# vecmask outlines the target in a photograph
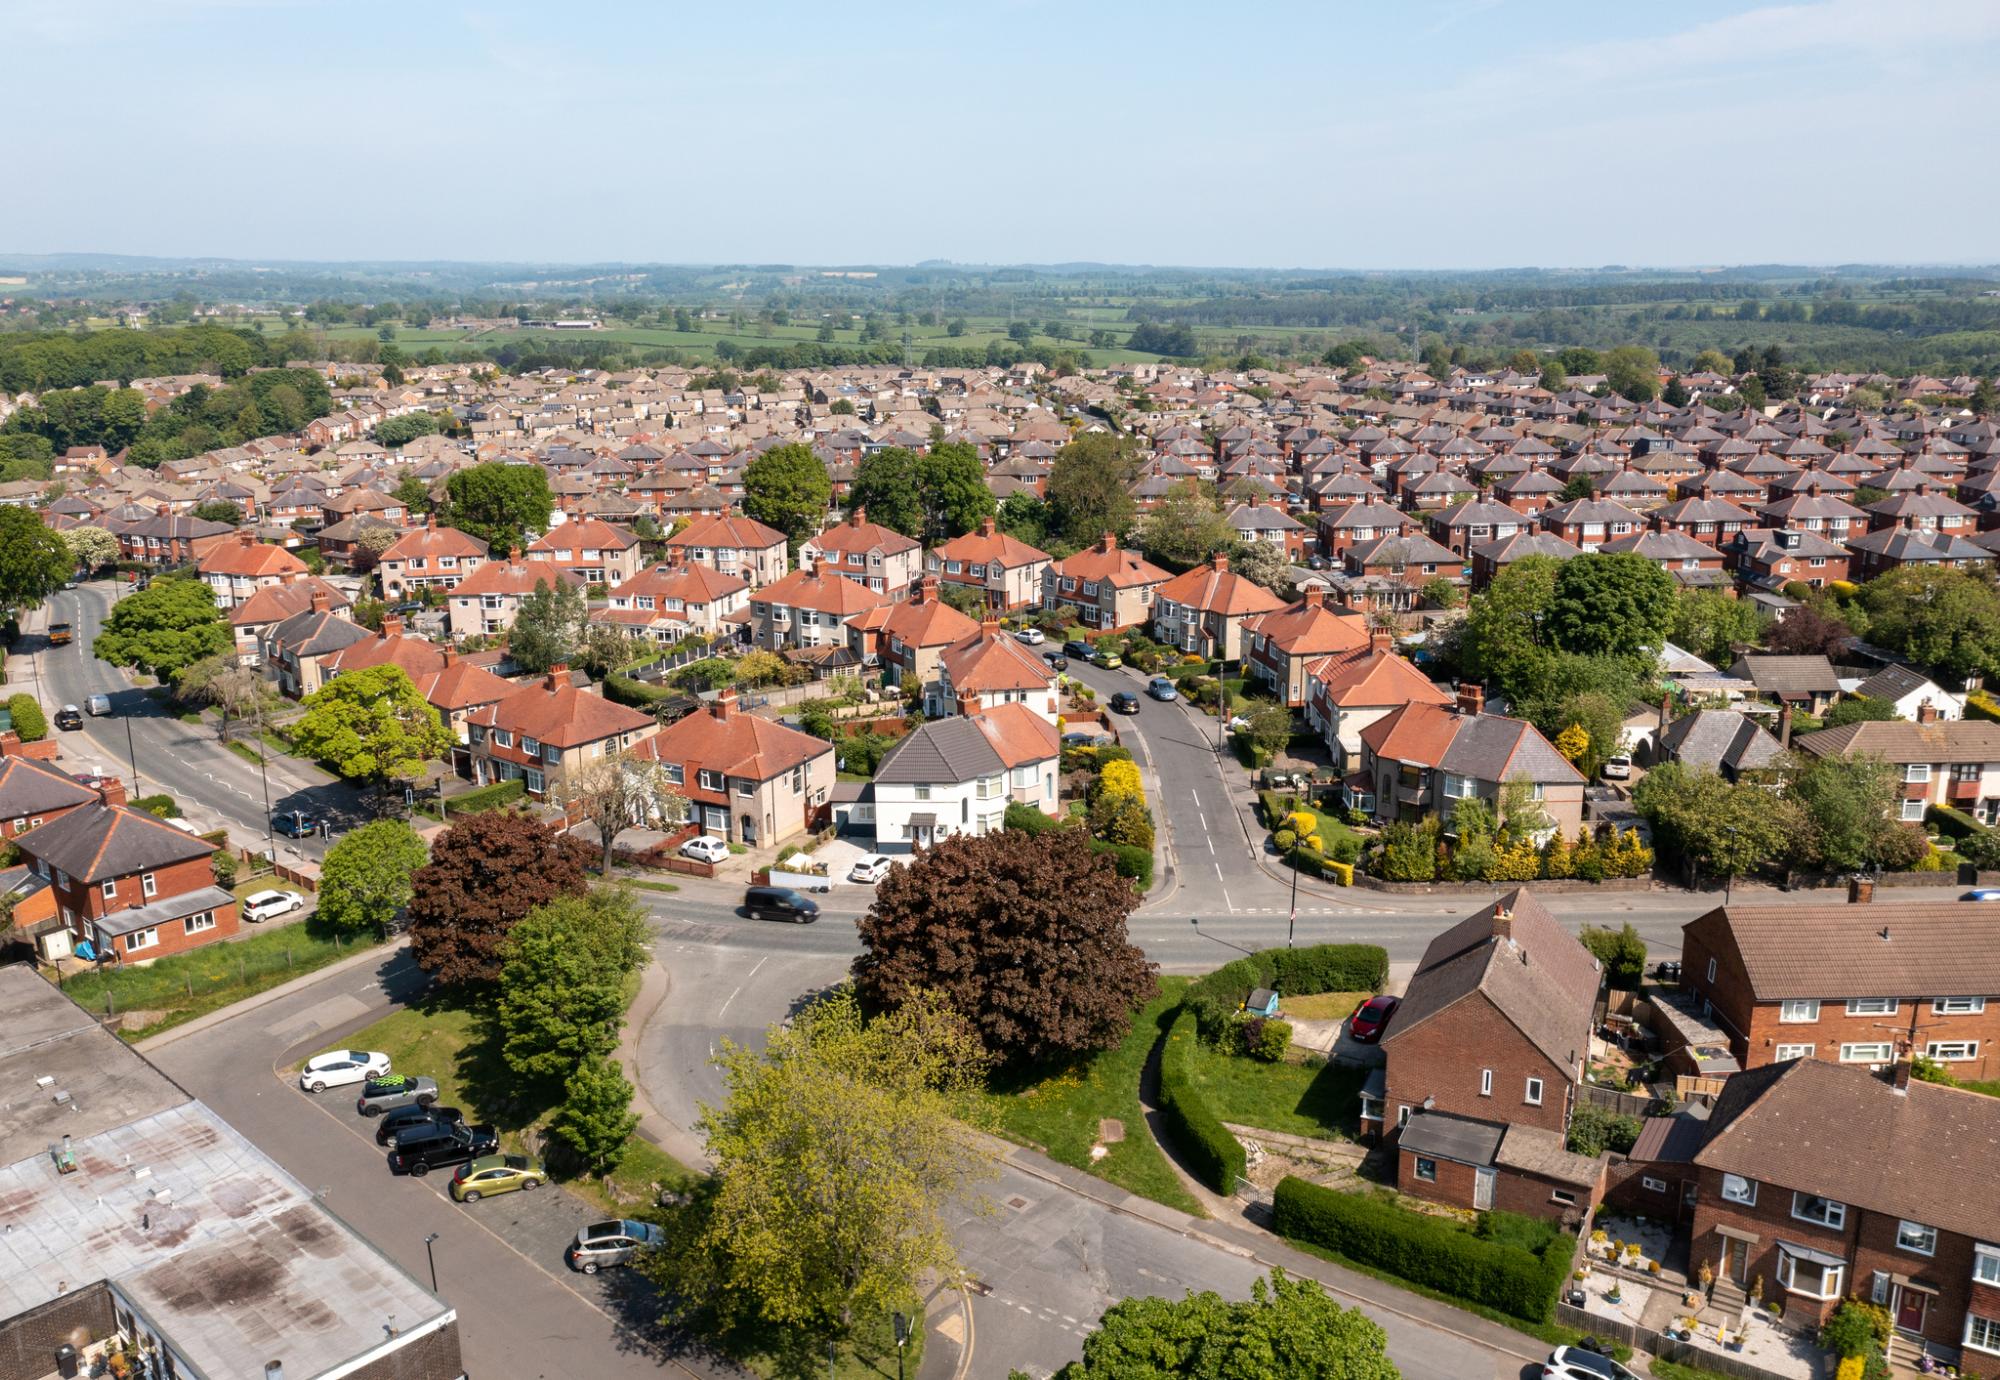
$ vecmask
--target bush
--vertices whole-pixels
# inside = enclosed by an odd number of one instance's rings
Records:
[[[478,788],[455,797],[448,797],[445,802],[447,817],[455,813],[470,813],[494,809],[524,797],[526,792],[525,780],[517,778]]]
[[[1622,1154],[1630,1152],[1641,1130],[1640,1118],[1621,1114],[1589,1104],[1581,1104],[1573,1111],[1566,1147],[1573,1153],[1593,1158],[1608,1149]]]
[[[1294,848],[1297,842],[1297,834],[1292,830],[1288,828],[1278,830],[1275,834],[1273,840],[1275,847],[1281,852],[1288,852]]]
[[[137,798],[128,802],[133,808],[147,812],[164,819],[180,818],[182,813],[175,799],[170,794],[159,793]]]
[[[240,866],[235,855],[223,848],[214,853],[211,857],[212,868],[217,884],[226,889],[233,888],[236,882]]]
[[[1118,875],[1134,880],[1142,891],[1149,890],[1153,882],[1154,868],[1153,854],[1150,850],[1132,845],[1115,844],[1099,840],[1092,845],[1095,850],[1111,855]]]
[[[1435,880],[1437,843],[1440,830],[1438,821],[1433,818],[1415,824],[1404,822],[1391,823],[1383,832],[1383,844],[1377,869],[1378,874],[1386,880],[1397,882],[1429,882]]]
[[[1977,836],[1988,832],[1987,828],[1967,813],[1953,807],[1940,805],[1930,805],[1925,812],[1925,819],[1942,838],[1959,839]]]
[[[1996,722],[2000,722],[2000,702],[1984,691],[1976,691],[1968,695],[1965,707],[1965,717],[1969,719],[1979,719]]]
[[[1479,1238],[1440,1219],[1419,1214],[1378,1198],[1332,1190],[1289,1176],[1279,1183],[1274,1198],[1273,1227],[1281,1236],[1305,1242],[1449,1296],[1490,1307],[1534,1324],[1547,1321],[1571,1263],[1565,1235],[1555,1236],[1539,1257],[1522,1247]]]
[[[1291,1024],[1283,1020],[1265,1019],[1258,1023],[1257,1039],[1246,1051],[1254,1058],[1267,1063],[1282,1062],[1291,1045],[1293,1032]]]
[[[1230,1134],[1196,1091],[1186,1066],[1197,1036],[1197,1020],[1184,1004],[1173,1020],[1162,1048],[1159,1089],[1160,1108],[1166,1132],[1195,1177],[1217,1193],[1233,1193],[1246,1168],[1246,1155],[1240,1143]]]
[[[1003,827],[1033,834],[1038,834],[1054,828],[1062,827],[1059,821],[1035,807],[1019,802],[1011,802],[1006,808],[1003,817]]]
[[[1820,1331],[1819,1342],[1822,1347],[1843,1358],[1865,1357],[1886,1347],[1892,1331],[1892,1322],[1887,1310],[1856,1297],[1839,1304]]]
[[[1330,855],[1334,861],[1351,866],[1359,860],[1361,848],[1360,840],[1352,835],[1343,835],[1335,839]]]
[[[1579,933],[1580,944],[1601,964],[1608,986],[1619,990],[1637,990],[1643,979],[1647,956],[1645,941],[1628,921],[1617,931],[1604,926],[1585,925]]]
[[[6,704],[12,716],[13,728],[23,743],[38,741],[46,737],[48,729],[47,722],[39,703],[33,696],[23,693],[10,696]]]
[[[1300,948],[1264,951],[1272,956],[1271,981],[1257,984],[1271,986],[1285,995],[1303,996],[1329,992],[1377,992],[1388,978],[1387,952],[1382,946],[1363,944],[1323,944]]]

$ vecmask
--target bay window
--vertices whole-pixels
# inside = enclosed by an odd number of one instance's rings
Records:
[[[1781,1284],[1790,1292],[1821,1300],[1835,1299],[1841,1297],[1845,1268],[1844,1262],[1824,1253],[1779,1242],[1778,1274]]]

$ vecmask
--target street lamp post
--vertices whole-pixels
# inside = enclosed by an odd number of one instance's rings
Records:
[[[899,1380],[904,1380],[904,1349],[909,1339],[911,1331],[911,1320],[907,1315],[897,1312],[892,1314],[892,1325],[897,1351]]]
[[[433,1232],[424,1237],[431,1283],[431,1289],[434,1295],[438,1292],[438,1288],[433,1245],[439,1238],[439,1233]]]
[[[1288,855],[1292,873],[1291,880],[1290,914],[1288,923],[1287,949],[1293,948],[1297,911],[1298,880],[1299,872],[1297,861],[1298,842],[1295,832],[1293,843]]]
[[[133,793],[135,798],[144,794],[141,779],[136,764],[136,750],[133,738],[132,719],[128,714],[125,718],[128,741],[128,758],[133,775]]]
[[[1223,751],[1224,733],[1229,715],[1229,694],[1226,683],[1227,671],[1227,657],[1218,657],[1217,696],[1217,730],[1215,752],[1219,757]]]

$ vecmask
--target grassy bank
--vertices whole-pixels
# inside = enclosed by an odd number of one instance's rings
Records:
[[[1316,1067],[1290,1062],[1267,1063],[1247,1057],[1229,1054],[1204,1042],[1194,1044],[1188,1065],[1195,1089],[1221,1121],[1318,1139],[1351,1139],[1358,1125],[1359,1089],[1366,1071],[1328,1061]]]

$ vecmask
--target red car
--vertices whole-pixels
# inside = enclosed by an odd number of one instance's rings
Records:
[[[1400,1003],[1400,999],[1394,996],[1378,995],[1370,999],[1358,1009],[1350,1019],[1349,1032],[1358,1043],[1373,1043],[1378,1042]]]

